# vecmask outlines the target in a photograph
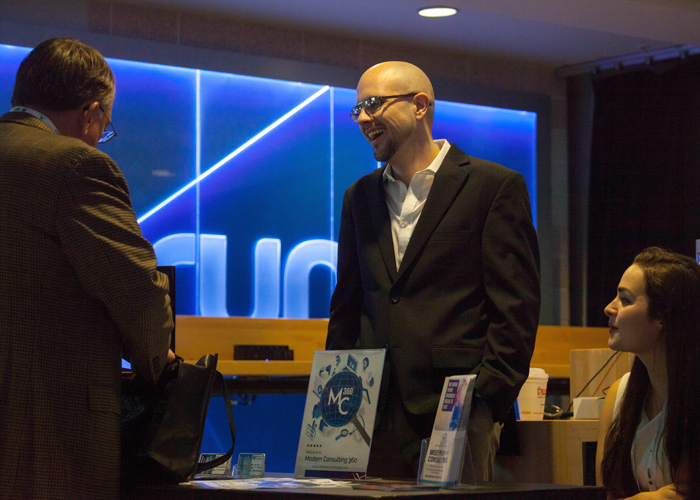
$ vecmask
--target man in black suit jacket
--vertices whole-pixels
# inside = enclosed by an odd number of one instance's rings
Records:
[[[445,376],[473,373],[477,376],[468,433],[478,481],[493,478],[493,458],[498,447],[502,424],[528,374],[539,317],[539,253],[525,181],[520,174],[494,163],[468,156],[454,145],[431,138],[435,98],[430,80],[419,68],[404,62],[385,62],[372,67],[361,77],[357,90],[357,103],[351,114],[374,150],[376,159],[388,164],[356,181],[345,193],[340,228],[337,285],[332,298],[326,349],[387,348],[387,364],[367,475],[390,477],[415,477],[421,440],[430,436]]]

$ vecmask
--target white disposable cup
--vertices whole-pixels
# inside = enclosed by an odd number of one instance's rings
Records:
[[[519,414],[519,420],[542,420],[544,415],[544,410],[547,386],[549,376],[541,368],[530,368],[529,376],[522,387],[517,399]]]

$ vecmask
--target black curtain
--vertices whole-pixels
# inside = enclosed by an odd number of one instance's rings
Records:
[[[620,277],[640,250],[653,245],[690,256],[695,255],[695,240],[700,238],[700,57],[694,56],[665,70],[652,66],[645,70],[598,79],[593,82],[595,99],[592,143],[588,233],[587,316],[588,326],[604,326],[608,323],[602,309],[614,298]]]

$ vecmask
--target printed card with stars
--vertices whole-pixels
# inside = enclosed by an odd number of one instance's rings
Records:
[[[367,350],[315,351],[307,395],[295,469],[295,478],[316,477],[339,479],[363,479],[366,473],[386,350],[382,349]]]

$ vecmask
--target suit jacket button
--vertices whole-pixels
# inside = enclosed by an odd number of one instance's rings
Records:
[[[399,302],[401,299],[402,298],[398,295],[392,295],[390,298],[391,302],[395,304]]]

